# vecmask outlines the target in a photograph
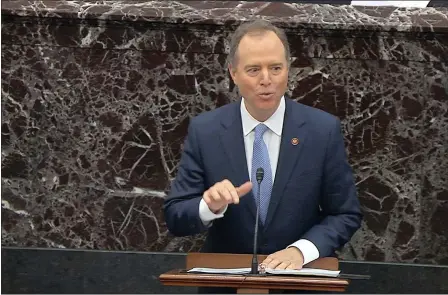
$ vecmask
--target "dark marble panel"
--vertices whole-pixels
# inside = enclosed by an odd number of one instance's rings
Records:
[[[125,50],[148,50],[158,52],[180,52],[184,53],[227,54],[232,27],[228,26],[219,27],[210,25],[154,23],[134,23],[130,26],[124,26],[116,21],[90,20],[64,20],[56,23],[54,19],[44,18],[38,19],[27,17],[17,17],[5,16],[2,28],[2,44],[9,44],[29,46],[54,46],[102,49]],[[286,28],[291,50],[293,56],[332,59],[344,59],[418,61],[424,62],[435,61],[447,61],[448,39],[445,34],[406,32],[383,33],[362,31],[315,30],[296,28]]]
[[[448,228],[447,223],[448,219],[448,63],[434,63],[431,72],[428,76],[429,84],[428,95],[433,98],[426,101],[423,116],[423,129],[422,133],[426,144],[424,161],[420,165],[421,173],[422,191],[420,213],[422,217],[422,221],[419,225],[422,236],[419,261],[428,262],[439,262],[437,263],[448,265]]]
[[[218,100],[222,104],[227,102],[218,92],[214,99],[209,93],[216,92],[208,87],[216,87],[218,77],[212,78],[218,68],[212,64],[199,70],[198,62],[215,60],[217,64],[222,63],[219,56],[194,56],[189,54],[161,53],[142,51],[107,51],[92,49],[29,47],[16,46],[3,49],[3,90],[6,94],[2,100],[2,192],[3,230],[9,234],[6,243],[11,244],[77,248],[161,250],[168,246],[167,230],[162,221],[161,206],[169,180],[173,177],[190,115],[210,109]],[[201,100],[202,94],[208,98]]]
[[[314,58],[337,59],[378,60],[405,61],[419,61],[423,62],[436,61],[444,61],[448,60],[446,53],[448,46],[448,39],[445,34],[392,33],[383,34],[366,32],[328,31],[296,30],[287,30],[289,40],[293,56]]]
[[[444,7],[448,6],[448,3],[444,0],[430,0],[427,6],[430,7]]]
[[[2,15],[4,23],[2,27],[2,44],[19,44],[33,46],[58,46],[103,49],[115,49],[122,50],[127,49],[148,50],[158,52],[188,52],[223,53],[230,31],[226,28],[217,35],[215,30],[221,30],[217,26],[207,25],[181,24],[138,22],[125,26],[121,21],[106,21],[99,19],[88,20],[74,19],[66,19],[62,20],[47,18],[18,17],[9,15]]]
[[[185,293],[196,293],[197,289],[193,287],[173,287],[163,286],[158,279],[159,275],[172,269],[185,268],[185,254],[94,251],[39,249],[2,248],[2,289],[3,293],[66,294],[111,294],[126,293],[130,294]],[[448,267],[412,264],[396,264],[342,261],[339,266],[343,273],[358,274],[366,274],[372,277],[368,280],[352,280],[346,293],[353,294],[416,294],[420,293],[441,294],[448,292],[448,283],[445,279],[448,275]]]
[[[107,2],[85,1],[80,3],[62,0],[58,1],[3,1],[2,10],[7,14],[22,16],[32,16],[58,18],[107,19],[108,20],[156,22],[172,23],[217,24],[221,25],[236,24],[245,20],[257,17],[268,19],[287,27],[297,28],[360,30],[403,31],[447,31],[448,27],[448,9],[444,7],[419,9],[411,8],[379,7],[362,7],[346,5],[338,5],[271,2],[225,1],[119,1]]]

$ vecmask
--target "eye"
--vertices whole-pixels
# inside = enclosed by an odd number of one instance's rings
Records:
[[[258,68],[251,68],[247,70],[248,75],[252,76],[256,76],[259,70]]]

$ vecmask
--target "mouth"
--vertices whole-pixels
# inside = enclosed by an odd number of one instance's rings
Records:
[[[266,92],[264,93],[260,93],[259,96],[260,97],[263,99],[271,99],[274,95],[275,94],[270,92]]]

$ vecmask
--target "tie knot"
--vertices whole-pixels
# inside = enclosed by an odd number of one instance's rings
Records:
[[[255,140],[259,140],[268,129],[269,128],[265,125],[261,123],[262,124],[258,124],[255,128]]]

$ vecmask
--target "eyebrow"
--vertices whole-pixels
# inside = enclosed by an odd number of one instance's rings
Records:
[[[260,65],[254,64],[251,64],[247,65],[243,68],[248,69],[246,68],[260,67]],[[273,63],[275,64],[271,64],[268,66],[283,66],[283,63]]]

